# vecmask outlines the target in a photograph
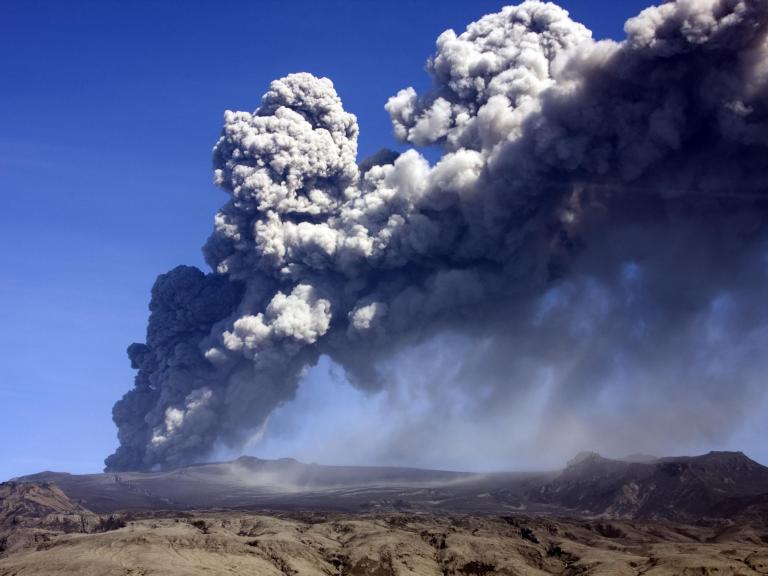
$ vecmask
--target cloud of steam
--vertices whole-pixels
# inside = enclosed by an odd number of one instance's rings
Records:
[[[343,368],[350,383],[376,390],[413,374],[447,426],[451,426],[450,401],[459,392],[464,399],[461,430],[510,419],[527,394],[539,392],[541,420],[528,437],[546,448],[559,438],[558,429],[587,442],[609,428],[616,446],[641,447],[671,439],[709,440],[726,434],[764,388],[768,355],[762,354],[768,333],[766,230],[768,126],[768,0],[679,0],[648,9],[627,22],[624,42],[598,41],[556,5],[533,0],[478,20],[463,33],[443,32],[427,67],[435,85],[426,95],[403,89],[386,104],[397,138],[416,146],[437,145],[445,152],[433,166],[415,148],[398,155],[385,150],[357,165],[357,119],[344,110],[330,80],[297,73],[273,82],[255,112],[226,112],[223,132],[214,149],[215,182],[229,195],[204,250],[211,274],[183,266],[159,277],[153,289],[147,342],[129,347],[137,383],[113,409],[121,446],[105,463],[112,470],[175,466],[205,457],[218,443],[239,446],[280,405],[294,398],[302,374],[325,354]],[[451,371],[426,360],[397,363],[398,358],[444,334],[454,336]],[[403,445],[429,441],[427,420],[402,426]]]

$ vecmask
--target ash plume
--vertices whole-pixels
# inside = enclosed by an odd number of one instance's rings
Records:
[[[211,273],[181,266],[159,277],[153,289],[146,344],[133,344],[128,351],[137,373],[135,385],[113,409],[121,446],[105,461],[109,470],[169,467],[202,459],[219,444],[237,447],[261,427],[274,409],[294,397],[303,373],[325,354],[343,368],[351,384],[373,390],[388,386],[396,375],[398,356],[441,335],[458,335],[458,364],[450,373],[425,361],[416,371],[434,371],[428,389],[436,406],[449,401],[451,388],[465,391],[475,423],[502,422],[523,393],[544,389],[548,395],[536,441],[548,447],[547,422],[570,422],[586,439],[615,428],[614,442],[631,450],[646,450],[663,436],[709,441],[726,435],[765,388],[768,268],[766,247],[768,119],[768,0],[680,0],[649,8],[627,22],[623,42],[597,41],[557,5],[533,0],[482,18],[461,34],[444,31],[428,64],[434,87],[423,95],[408,87],[386,102],[396,137],[415,146],[439,146],[444,154],[433,166],[414,148],[398,154],[385,150],[357,165],[357,121],[343,106],[330,80],[301,72],[273,82],[255,112],[227,112],[213,156],[215,181],[228,195],[204,251]],[[402,427],[403,437],[426,438],[420,422]]]

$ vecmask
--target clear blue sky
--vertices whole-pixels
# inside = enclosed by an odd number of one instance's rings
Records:
[[[212,1],[76,2],[4,1],[0,32],[0,199],[0,479],[41,470],[98,471],[117,443],[110,407],[131,385],[133,374],[124,351],[129,342],[143,341],[149,292],[156,275],[180,263],[203,265],[199,248],[210,232],[214,212],[226,197],[211,184],[210,150],[217,137],[225,108],[253,110],[271,80],[297,70],[331,77],[346,106],[360,119],[360,157],[394,143],[384,102],[400,88],[429,84],[423,67],[438,34],[449,27],[461,31],[467,23],[505,4],[488,0],[425,2]],[[624,20],[646,4],[638,1],[571,0],[561,3],[600,37],[621,38]]]

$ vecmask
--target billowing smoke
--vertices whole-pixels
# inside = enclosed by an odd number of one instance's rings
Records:
[[[768,331],[766,225],[768,213],[768,0],[679,0],[648,9],[627,22],[624,42],[598,41],[556,5],[532,0],[478,20],[459,35],[450,30],[442,34],[427,68],[435,83],[427,94],[405,88],[386,103],[397,138],[415,146],[439,146],[444,154],[433,166],[415,148],[399,154],[385,150],[357,164],[357,119],[344,110],[330,80],[297,73],[273,82],[255,112],[225,112],[223,132],[214,149],[215,182],[229,195],[204,250],[211,273],[183,266],[159,277],[153,289],[147,341],[128,348],[137,382],[113,410],[121,445],[106,461],[109,470],[167,467],[205,458],[216,445],[240,446],[278,406],[293,399],[303,373],[325,354],[343,368],[350,383],[373,391],[414,373],[439,406],[459,391],[470,399],[467,413],[481,425],[511,417],[510,407],[531,391],[546,391],[537,439],[546,447],[546,429],[554,421],[571,430],[612,429],[617,443],[631,448],[637,436],[711,440],[726,434],[765,387]],[[444,336],[455,344],[452,368],[396,360],[414,348]],[[413,422],[402,435],[420,433]]]

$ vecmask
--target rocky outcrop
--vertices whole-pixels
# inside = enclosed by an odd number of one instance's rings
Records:
[[[564,508],[580,514],[620,518],[673,519],[687,520],[714,517],[730,517],[748,509],[756,503],[768,498],[768,469],[739,452],[711,452],[702,456],[662,458],[644,461],[608,459],[594,453],[580,455],[556,478],[530,495],[533,500]]]
[[[61,490],[52,483],[35,483],[8,482],[0,484],[0,529],[7,529],[18,525],[38,526],[54,524],[60,524],[70,521],[75,522],[80,525],[86,523],[90,524],[98,519],[96,515],[73,501]]]

